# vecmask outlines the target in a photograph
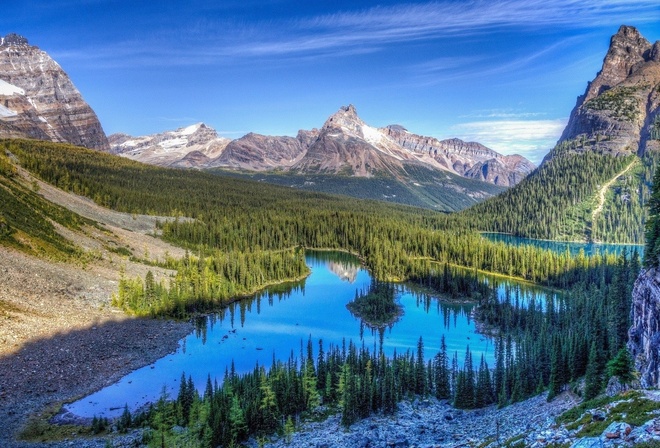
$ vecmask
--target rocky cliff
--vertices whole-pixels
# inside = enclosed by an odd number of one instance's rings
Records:
[[[633,300],[631,314],[632,325],[629,331],[629,340],[628,347],[633,357],[635,364],[641,376],[640,380],[643,387],[648,388],[660,388],[660,272],[656,269],[643,270],[635,282],[633,293]]]
[[[579,97],[560,140],[560,148],[566,148],[577,151],[593,150],[603,153],[618,155],[637,154],[641,156],[651,150],[659,150],[660,117],[658,117],[658,108],[660,104],[660,41],[652,45],[634,27],[621,26],[617,33],[611,38],[610,47],[604,59],[601,71],[597,75],[588,85],[584,94]],[[547,158],[551,158],[555,152],[551,152]]]
[[[109,150],[109,144],[96,114],[84,100],[67,75],[62,69],[47,53],[32,45],[23,37],[12,33],[0,39],[0,137],[20,137],[71,143],[75,145],[102,150]]]

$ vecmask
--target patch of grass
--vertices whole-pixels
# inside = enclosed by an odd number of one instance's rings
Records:
[[[644,442],[635,444],[635,448],[660,448],[660,442],[658,441],[646,441],[648,442]]]
[[[636,87],[619,86],[611,89],[594,98],[586,103],[585,106],[588,109],[600,111],[607,111],[614,118],[630,121],[634,121],[638,117],[639,113],[638,101],[633,95],[642,88],[642,86]]]
[[[566,429],[573,430],[581,428],[577,435],[581,437],[588,437],[599,436],[612,422],[625,422],[633,426],[640,426],[649,420],[660,411],[660,403],[644,398],[639,391],[629,391],[614,397],[600,397],[583,403],[565,412],[557,418],[557,422],[566,424]],[[605,412],[605,419],[601,421],[594,421],[591,413],[587,413],[587,410],[604,409],[612,403],[616,403]]]
[[[556,418],[557,423],[563,423],[565,424],[573,422],[582,416],[587,410],[602,407],[608,404],[621,399],[621,396],[613,397],[604,396],[602,397],[598,397],[594,399],[583,402],[577,406],[566,411]]]
[[[91,427],[74,425],[57,425],[50,423],[50,419],[60,411],[61,407],[61,404],[52,405],[43,410],[40,414],[31,416],[22,430],[18,433],[18,439],[29,442],[35,443],[54,442],[77,437],[86,437],[92,435]]]
[[[122,246],[112,246],[106,245],[105,247],[108,251],[112,252],[121,256],[131,257],[133,255],[131,251],[127,248]]]
[[[503,444],[503,446],[508,447],[513,447],[517,446],[522,442],[524,441],[525,435],[526,434],[520,434],[507,439]]]

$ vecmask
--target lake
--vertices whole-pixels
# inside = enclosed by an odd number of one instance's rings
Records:
[[[301,351],[311,336],[316,351],[321,338],[326,352],[330,344],[339,345],[350,340],[372,350],[381,348],[386,355],[416,350],[418,338],[423,336],[426,360],[432,358],[439,350],[441,337],[444,333],[450,357],[456,352],[462,361],[468,343],[477,366],[482,353],[489,364],[494,367],[494,346],[491,339],[476,333],[475,323],[470,316],[474,304],[444,302],[435,297],[414,291],[405,285],[398,285],[397,299],[405,313],[396,323],[382,331],[372,331],[348,311],[346,304],[355,298],[356,291],[367,289],[371,281],[370,273],[361,266],[355,257],[333,252],[308,252],[305,258],[312,272],[303,282],[269,290],[252,298],[239,301],[220,312],[202,319],[198,329],[180,341],[177,351],[126,376],[117,383],[64,407],[74,414],[83,417],[103,416],[112,417],[120,415],[126,403],[132,411],[146,403],[157,401],[164,386],[172,397],[176,397],[182,372],[191,376],[198,390],[202,391],[209,375],[220,383],[233,363],[237,373],[252,371],[256,363],[269,367],[274,359],[285,360],[293,353],[299,360]]]

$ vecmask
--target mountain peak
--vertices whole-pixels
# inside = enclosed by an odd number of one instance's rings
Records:
[[[29,45],[27,38],[11,32],[0,39],[0,113],[0,137],[15,136],[60,142],[67,142],[75,145],[102,150],[109,150],[108,140],[95,113],[85,101],[68,76],[59,65],[44,51],[35,46]]]
[[[547,155],[545,160],[552,158],[556,152],[565,150],[581,152],[587,150],[616,155],[644,154],[649,150],[660,150],[660,140],[654,137],[656,119],[658,112],[657,87],[660,83],[660,41],[652,45],[636,28],[624,25],[610,38],[610,45],[603,62],[602,68],[588,85],[586,91],[578,99],[556,148]]]
[[[336,113],[329,117],[323,126],[322,130],[335,129],[339,129],[353,133],[360,133],[362,128],[365,124],[359,117],[355,108],[351,103],[347,106],[342,106]]]
[[[603,62],[602,68],[596,77],[589,85],[583,100],[584,103],[592,99],[623,81],[633,72],[636,67],[648,60],[651,52],[651,45],[649,41],[645,39],[635,27],[622,25],[617,32],[611,38],[609,48]]]
[[[24,37],[15,33],[9,33],[4,37],[0,37],[0,46],[9,46],[28,45],[28,40]]]

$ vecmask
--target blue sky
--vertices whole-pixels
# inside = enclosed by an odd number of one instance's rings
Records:
[[[318,127],[341,106],[352,103],[369,125],[401,124],[414,133],[442,138],[458,137],[478,141],[502,153],[521,153],[536,162],[554,145],[577,98],[600,68],[611,37],[621,24],[635,25],[650,42],[660,39],[660,3],[656,0],[515,0],[407,2],[247,0],[207,1],[32,0],[8,2],[2,6],[0,33],[17,32],[50,54],[65,70],[99,116],[106,133],[122,132],[137,135],[159,132],[203,121],[232,139],[251,131],[274,135],[295,135],[299,129]]]

